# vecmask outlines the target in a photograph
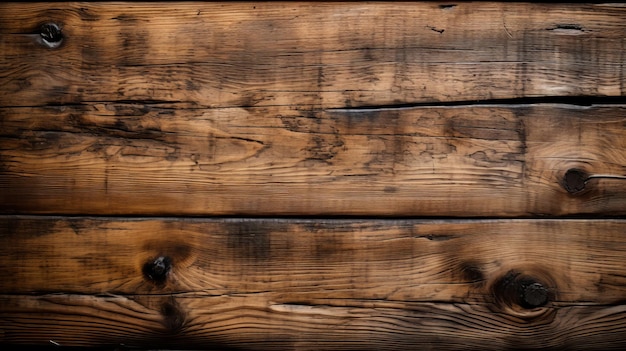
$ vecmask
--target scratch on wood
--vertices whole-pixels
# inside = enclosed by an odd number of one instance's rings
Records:
[[[503,14],[502,21],[503,27],[505,31],[505,32],[509,38],[513,38],[513,37],[510,31],[507,27],[505,22],[505,18]]]
[[[433,26],[425,26],[432,31],[436,32],[440,34],[441,34],[446,30],[444,29],[439,29]]]

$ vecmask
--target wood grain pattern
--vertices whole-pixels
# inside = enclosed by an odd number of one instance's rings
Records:
[[[487,338],[493,341],[486,349],[500,349],[518,345],[556,349],[585,348],[598,349],[624,346],[624,300],[626,296],[623,254],[626,249],[625,220],[323,220],[231,219],[160,219],[20,217],[0,217],[0,264],[5,272],[0,293],[1,341],[10,343],[54,341],[71,347],[117,343],[142,346],[152,345],[161,338],[191,347],[222,345],[255,349],[399,349],[413,343],[439,349],[473,349]],[[549,299],[545,305],[529,308],[520,306],[505,285],[521,274],[546,287]],[[157,257],[168,257],[172,266],[161,283],[146,277],[145,265]]]
[[[426,107],[398,109],[331,109],[316,112],[276,107],[237,109],[196,109],[113,103],[75,106],[0,109],[0,210],[6,213],[198,215],[277,215],[474,216],[521,216],[589,214],[626,215],[626,180],[590,179],[582,192],[571,195],[564,185],[565,173],[572,168],[592,174],[626,175],[626,147],[625,106],[515,105],[460,107]]]
[[[0,268],[0,349],[25,346],[241,350],[626,350],[626,237],[626,7],[622,4],[579,4],[487,2],[164,2],[6,3],[0,3]]]
[[[280,106],[346,107],[444,101],[460,101],[543,96],[623,96],[626,76],[624,45],[626,14],[621,5],[541,4],[490,2],[448,4],[433,2],[355,3],[238,2],[102,3],[3,3],[0,7],[0,87],[0,106],[34,106],[102,101],[147,101],[184,102],[205,107]],[[59,23],[64,38],[58,48],[51,50],[41,44],[40,25],[47,22]]]
[[[330,293],[335,297],[358,298],[373,297],[390,300],[464,302],[485,299],[494,280],[513,270],[526,271],[558,291],[558,301],[592,301],[596,303],[613,303],[624,298],[622,253],[626,248],[622,235],[626,224],[623,220],[495,220],[461,221],[373,220],[175,219],[138,220],[109,218],[78,219],[35,217],[2,217],[3,246],[0,250],[2,265],[9,274],[4,278],[2,293],[25,293],[58,291],[91,294],[107,293],[132,294],[199,292],[214,295],[270,291],[275,294],[296,293],[321,299]],[[162,256],[169,258],[172,269],[163,284],[153,284],[142,272],[146,263]]]
[[[373,300],[324,300],[325,305],[267,304],[268,295],[261,293],[252,295],[224,296],[175,296],[91,296],[64,294],[37,296],[0,295],[0,308],[3,314],[0,324],[5,342],[51,345],[51,341],[62,346],[100,347],[109,349],[142,347],[151,348],[230,350],[462,350],[622,350],[626,345],[625,306],[571,306],[547,309],[540,318],[528,320],[495,313],[485,305],[406,302],[402,303]]]

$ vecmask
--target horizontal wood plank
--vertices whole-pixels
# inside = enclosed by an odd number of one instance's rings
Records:
[[[626,348],[626,263],[626,102],[626,8],[621,4],[382,2],[98,2],[78,3],[0,3],[0,264],[4,272],[0,290],[0,348],[17,345],[250,350],[469,350],[484,349],[621,350]]]
[[[599,350],[622,350],[626,345],[626,306],[573,306],[548,309],[537,319],[520,319],[493,312],[487,306],[472,304],[418,303],[397,303],[378,300],[326,300],[323,305],[267,304],[268,295],[262,293],[251,295],[208,297],[188,296],[90,296],[63,294],[40,296],[0,295],[2,341],[13,344],[77,346],[113,349],[120,348],[232,350],[415,350]]]
[[[264,215],[483,216],[556,216],[577,214],[626,215],[626,179],[594,178],[599,175],[626,176],[626,149],[625,106],[608,105],[587,107],[550,104],[398,108],[390,109],[349,109],[305,110],[281,107],[214,109],[198,109],[187,106],[165,107],[155,104],[127,104],[107,103],[75,106],[23,108],[0,108],[0,210],[4,213],[178,215]]]
[[[396,220],[164,219],[80,219],[2,216],[0,221],[3,245],[0,249],[0,262],[7,272],[0,292],[17,294],[54,292],[135,294],[204,293],[213,295],[267,292],[312,298],[378,298],[387,300],[464,302],[489,300],[494,282],[512,271],[527,273],[549,286],[558,302],[590,302],[607,304],[622,300],[626,295],[622,255],[626,245],[623,235],[625,220],[478,220],[474,221]],[[144,270],[159,257],[167,259],[161,265],[170,267],[160,281]]]
[[[626,12],[620,4],[542,4],[490,2],[444,4],[436,2],[357,3],[353,2],[269,2],[85,3],[0,3],[0,106],[34,106],[102,101],[147,101],[185,102],[205,107],[288,106],[346,107],[444,101],[457,101],[546,96],[623,96],[625,92],[626,70],[623,39],[626,35]],[[40,26],[53,23],[62,31],[56,36]]]
[[[626,220],[291,220],[263,219],[164,219],[82,218],[4,216],[0,218],[0,264],[5,272],[0,290],[0,343],[47,344],[50,340],[66,346],[98,346],[121,343],[132,346],[229,347],[260,350],[283,349],[407,349],[410,344],[439,349],[507,349],[512,348],[613,350],[626,345],[624,259]],[[545,300],[530,306],[538,297],[532,288],[538,283]]]

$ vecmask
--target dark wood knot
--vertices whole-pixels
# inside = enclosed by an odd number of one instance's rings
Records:
[[[55,48],[59,46],[62,42],[64,38],[63,34],[61,30],[60,26],[55,23],[45,23],[40,26],[39,30],[39,34],[41,38],[42,44],[50,48]]]
[[[533,309],[544,306],[550,301],[550,292],[544,283],[533,277],[514,271],[510,271],[501,278],[496,281],[493,287],[493,292],[497,301],[510,306],[519,306],[525,309]]]
[[[563,180],[563,185],[566,190],[571,194],[579,193],[585,189],[586,183],[589,178],[589,174],[583,170],[577,169],[569,169],[565,174]]]
[[[155,259],[149,261],[145,263],[142,270],[145,278],[157,284],[162,284],[166,282],[167,276],[170,271],[172,266],[172,262],[170,258],[166,256],[160,256]]]
[[[590,174],[583,170],[572,168],[567,171],[564,176],[563,181],[563,187],[571,194],[577,194],[582,192],[586,188],[586,184],[592,179],[598,178],[611,179],[626,180],[626,176],[605,174]]]
[[[530,282],[527,284],[520,284],[520,303],[522,307],[527,308],[535,308],[543,306],[548,302],[548,290],[540,283],[534,282]]]

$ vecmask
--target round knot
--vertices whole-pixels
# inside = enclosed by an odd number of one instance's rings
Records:
[[[157,284],[162,284],[166,281],[168,273],[170,272],[172,265],[171,259],[166,256],[160,256],[153,260],[151,260],[145,263],[142,270],[145,277],[149,280]]]
[[[575,194],[580,192],[585,189],[586,183],[589,178],[589,174],[583,170],[575,169],[569,169],[565,174],[563,180],[563,185],[566,190],[571,194]]]
[[[520,287],[521,292],[520,297],[521,306],[527,308],[535,308],[543,306],[548,302],[548,291],[541,283],[533,282],[527,285],[521,284]]]
[[[55,48],[59,46],[62,42],[64,37],[62,32],[60,26],[55,23],[45,23],[40,26],[39,31],[40,36],[43,44],[50,48]]]
[[[513,307],[517,306],[523,309],[533,309],[544,306],[548,303],[551,297],[550,292],[546,285],[538,279],[532,276],[513,271],[509,271],[495,282],[492,288],[492,291],[497,302],[501,305]]]

